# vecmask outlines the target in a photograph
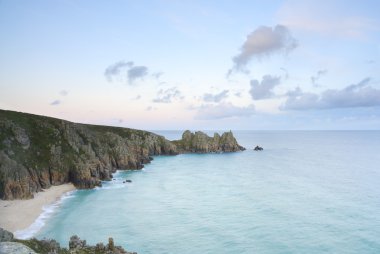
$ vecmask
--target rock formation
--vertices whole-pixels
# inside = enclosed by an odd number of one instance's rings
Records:
[[[80,124],[53,118],[11,111],[0,110],[0,199],[24,199],[33,198],[33,193],[38,192],[51,186],[71,182],[78,188],[93,188],[101,185],[102,180],[112,180],[112,174],[118,169],[141,169],[143,165],[150,162],[153,155],[174,155],[182,153],[237,152],[245,149],[238,144],[231,131],[220,135],[216,133],[211,138],[202,132],[195,132],[185,131],[180,140],[170,142],[163,137],[150,132],[126,128]]]
[[[14,239],[12,233],[0,228],[0,236],[6,235],[7,236],[12,235],[12,238],[0,238],[0,254],[4,253],[11,254],[30,254],[34,253],[45,254],[51,254],[55,253],[60,254],[88,254],[92,253],[101,254],[138,254],[135,252],[129,252],[120,246],[115,246],[113,238],[109,238],[108,244],[99,243],[95,246],[87,245],[86,240],[82,240],[77,236],[75,235],[70,238],[69,245],[69,249],[61,248],[59,243],[55,240],[47,239],[37,240],[39,239],[34,238],[27,240]]]
[[[176,146],[179,153],[208,153],[229,152],[233,152],[245,150],[245,148],[239,145],[233,135],[231,131],[223,133],[221,137],[218,133],[215,133],[213,137],[209,137],[208,135],[203,132],[199,131],[193,133],[187,130],[183,134],[181,140],[172,141]]]
[[[78,124],[58,119],[10,111],[0,110],[0,199],[25,199],[32,198],[34,193],[51,186],[71,182],[78,188],[92,188],[101,184],[101,180],[112,180],[112,174],[117,169],[141,169],[145,163],[149,163],[152,159],[151,155],[172,155],[177,154],[176,147],[163,137],[149,132],[124,128]]]
[[[261,151],[264,149],[262,147],[258,146],[257,146],[253,149],[256,151]]]

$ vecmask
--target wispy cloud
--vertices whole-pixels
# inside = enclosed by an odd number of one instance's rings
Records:
[[[52,106],[56,106],[61,104],[61,101],[59,100],[55,100],[51,102],[50,105]]]
[[[170,103],[174,101],[175,100],[182,100],[184,97],[181,93],[176,87],[171,87],[173,88],[165,89],[160,89],[157,94],[157,96],[154,100],[153,98],[153,102],[158,103]]]
[[[133,66],[127,71],[127,75],[129,84],[131,84],[137,79],[141,79],[148,75],[148,68],[145,66]]]
[[[126,68],[129,68],[133,66],[133,62],[130,62],[120,61],[107,67],[104,73],[105,76],[109,82],[112,82],[115,78],[119,78],[120,80],[120,75],[124,72]]]
[[[303,92],[299,87],[287,93],[288,98],[281,107],[282,110],[304,110],[323,109],[344,108],[371,107],[380,106],[380,89],[376,89],[368,85],[372,79],[366,78],[356,84],[350,85],[341,90],[331,89],[326,90],[320,94]]]
[[[317,75],[313,76],[310,77],[312,85],[315,87],[319,87],[321,86],[318,82],[321,77],[327,74],[327,70],[325,69],[321,70],[320,70],[315,74]]]
[[[238,71],[247,72],[246,67],[250,60],[254,58],[260,59],[265,56],[280,52],[285,53],[289,52],[297,47],[297,42],[292,36],[289,30],[286,26],[281,25],[277,25],[274,27],[262,26],[258,28],[247,36],[247,37],[240,49],[240,53],[233,58],[234,65],[232,69],[229,70],[228,75],[234,71]]]
[[[133,61],[126,62],[124,61],[120,61],[107,67],[104,73],[105,76],[108,81],[111,82],[115,80],[117,81],[121,81],[121,82],[127,79],[128,83],[129,84],[133,84],[134,81],[138,79],[142,79],[148,75],[149,73],[148,67],[144,66],[135,66]]]
[[[251,88],[249,92],[253,100],[257,100],[268,99],[274,97],[273,89],[280,84],[280,82],[281,78],[279,77],[268,75],[263,76],[263,77],[261,82],[255,79],[250,81],[250,86]]]
[[[67,96],[68,95],[68,91],[66,90],[61,90],[59,94],[62,96]]]
[[[195,119],[200,120],[211,120],[228,118],[239,117],[247,117],[253,115],[255,112],[255,108],[253,104],[246,107],[242,107],[234,106],[233,104],[229,103],[222,103],[217,105],[211,104],[206,104],[199,106],[201,107],[194,108],[198,110],[195,116]]]
[[[203,99],[204,101],[209,102],[219,102],[228,97],[229,90],[224,90],[221,92],[216,94],[206,93],[204,94]]]
[[[158,79],[165,73],[161,72],[156,72],[151,74],[152,76],[153,77],[157,79]]]

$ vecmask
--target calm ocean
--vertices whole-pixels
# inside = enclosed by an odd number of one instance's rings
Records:
[[[103,188],[77,191],[64,199],[35,236],[58,239],[65,247],[71,235],[76,234],[89,243],[106,242],[111,235],[117,244],[140,254],[150,253],[154,254],[167,253],[179,254],[194,253],[374,253],[380,253],[380,131],[235,131],[235,135],[239,143],[249,149],[243,152],[224,154],[195,154],[157,157],[141,171],[117,171],[114,181],[105,183]],[[182,133],[175,131],[158,131],[169,139],[178,139]],[[263,152],[256,152],[251,149],[258,144],[265,148]],[[133,183],[122,183],[126,179],[130,179]]]

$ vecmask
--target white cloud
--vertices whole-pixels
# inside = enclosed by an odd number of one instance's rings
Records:
[[[134,81],[138,79],[142,79],[149,74],[149,72],[148,67],[144,66],[134,66],[134,62],[130,61],[128,62],[122,61],[120,61],[107,67],[104,73],[105,76],[108,81],[111,82],[115,80],[122,81],[126,79],[127,79],[129,84],[133,84]]]
[[[233,58],[234,66],[229,72],[230,75],[232,71],[241,71],[246,72],[246,66],[252,58],[261,58],[272,54],[278,52],[286,53],[292,50],[297,47],[297,43],[286,26],[281,25],[277,25],[274,27],[262,26],[258,28],[247,36],[246,40],[241,47],[240,53]]]
[[[173,88],[165,89],[160,89],[157,94],[157,97],[154,99],[153,100],[154,103],[170,103],[174,101],[175,100],[182,100],[184,97],[181,93],[176,87],[171,87]]]
[[[380,89],[376,89],[370,86],[369,87],[370,78],[367,78],[358,83],[348,86],[345,88],[340,90],[332,89],[325,90],[322,94],[310,93],[305,93],[299,88],[296,89],[287,93],[288,98],[281,107],[282,110],[306,110],[321,109],[344,108],[367,107],[371,107],[380,106]]]
[[[221,92],[216,94],[206,93],[204,94],[203,99],[204,101],[209,102],[219,102],[228,97],[229,90],[224,90]]]
[[[261,82],[255,79],[250,81],[250,84],[251,88],[249,92],[254,100],[268,99],[274,97],[273,88],[278,85],[280,84],[280,77],[273,76],[269,75],[264,75]]]

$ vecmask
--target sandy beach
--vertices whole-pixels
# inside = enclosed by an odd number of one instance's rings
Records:
[[[76,188],[71,184],[62,184],[64,185],[54,186],[41,192],[34,194],[34,199],[24,200],[14,200],[10,201],[0,200],[0,227],[12,232],[25,229],[31,225],[38,217],[42,213],[44,205],[49,205],[53,203],[59,199],[63,194]]]

